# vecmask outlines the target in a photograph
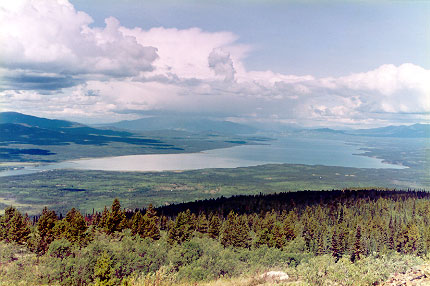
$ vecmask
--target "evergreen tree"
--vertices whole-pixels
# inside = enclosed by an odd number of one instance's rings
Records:
[[[351,261],[354,262],[360,259],[363,252],[362,248],[361,235],[361,228],[359,224],[356,229],[355,240],[351,257]]]
[[[198,217],[197,218],[197,226],[196,230],[201,233],[207,233],[208,231],[208,227],[209,223],[207,219],[205,214],[203,212],[201,215],[200,213]]]
[[[84,218],[80,212],[74,208],[72,208],[67,214],[63,221],[64,221],[64,232],[62,236],[63,236],[68,240],[73,243],[76,243],[81,244],[84,242],[85,238],[85,233],[87,229],[87,226]]]
[[[125,228],[126,224],[126,219],[125,214],[121,207],[119,200],[115,198],[112,204],[111,209],[107,216],[104,228],[107,233],[107,234],[111,234],[115,232],[120,232]]]
[[[234,244],[234,240],[236,228],[237,214],[236,214],[232,211],[231,210],[226,219],[223,223],[222,225],[222,229],[220,233],[220,240],[221,244],[225,247],[230,246]]]
[[[140,235],[143,237],[147,237],[156,240],[160,239],[159,219],[154,208],[153,208],[152,204],[150,204],[144,216],[143,217],[142,225],[143,229],[143,233]]]
[[[217,239],[219,236],[221,226],[221,222],[218,216],[219,215],[212,215],[212,216],[209,223],[208,229],[208,233],[211,238]]]
[[[245,216],[239,216],[232,211],[231,211],[224,222],[222,226],[222,230],[220,234],[220,239],[221,243],[225,246],[241,247],[248,248],[250,247],[251,238],[249,232],[249,226]]]
[[[39,219],[37,223],[37,230],[40,236],[40,239],[38,248],[42,254],[43,253],[46,252],[51,242],[55,239],[55,235],[54,228],[56,223],[58,219],[56,214],[55,211],[48,210],[47,206],[42,210],[42,214]]]
[[[105,206],[103,211],[99,220],[98,219],[97,227],[101,229],[106,229],[107,225],[107,220],[109,215],[109,211],[106,206]]]
[[[8,242],[15,242],[21,244],[26,243],[30,233],[31,232],[26,218],[17,210],[13,207],[9,207],[5,209],[5,214],[1,220],[1,225],[3,229],[1,234],[3,239],[4,239]]]
[[[323,255],[325,254],[325,250],[324,243],[323,234],[321,233],[319,233],[317,237],[317,246],[316,255]]]
[[[287,240],[286,237],[285,233],[284,233],[282,225],[278,222],[279,223],[275,223],[272,232],[274,242],[274,246],[277,248],[283,248],[285,245]]]
[[[30,233],[31,232],[28,223],[27,219],[18,211],[16,210],[13,216],[9,222],[9,226],[7,240],[16,242],[20,244],[22,244],[26,243]]]
[[[170,244],[179,243],[183,243],[181,242],[187,241],[191,238],[193,231],[192,225],[190,219],[191,221],[191,216],[189,208],[186,212],[180,212],[176,218],[172,227],[169,229],[168,234],[168,240]]]
[[[336,228],[333,232],[332,236],[332,240],[331,247],[332,255],[334,258],[335,256],[336,262],[342,257],[342,253],[341,246],[339,242],[339,237],[337,233]]]
[[[132,234],[136,235],[137,234],[141,235],[142,237],[143,231],[143,216],[140,211],[137,211],[133,216],[131,220],[131,225],[130,227]]]
[[[255,243],[257,247],[264,245],[267,245],[268,247],[272,247],[275,245],[275,241],[273,235],[269,229],[267,228],[262,228],[257,235],[257,239],[256,243]]]

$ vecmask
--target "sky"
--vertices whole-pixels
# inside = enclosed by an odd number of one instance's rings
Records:
[[[419,123],[430,123],[430,1],[216,1],[60,0],[5,0],[0,3],[0,111],[15,111],[42,117],[67,119],[84,123],[105,123],[160,114],[197,115],[250,124],[254,123],[357,128]]]

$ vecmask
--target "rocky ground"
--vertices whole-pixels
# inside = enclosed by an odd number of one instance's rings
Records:
[[[430,264],[425,264],[413,268],[408,271],[404,273],[396,273],[389,278],[389,279],[382,283],[376,285],[389,286],[398,286],[402,285],[413,286],[430,285]]]

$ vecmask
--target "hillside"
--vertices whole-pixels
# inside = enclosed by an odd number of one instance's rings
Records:
[[[74,122],[36,117],[14,112],[2,112],[0,116],[0,161],[17,162],[52,162],[87,157],[100,157],[142,154],[192,152],[233,146],[246,143],[253,140],[230,134],[225,135],[192,133],[172,130],[139,132],[114,130],[106,127],[96,128]]]
[[[364,129],[350,130],[336,130],[328,128],[324,128],[314,129],[311,131],[328,134],[355,135],[353,136],[379,137],[384,137],[407,138],[430,138],[430,124],[414,124],[412,125],[388,126],[377,128]]]
[[[40,215],[29,219],[13,207],[6,207],[4,216],[0,216],[0,281],[6,285],[126,285],[140,286],[147,285],[167,286],[180,285],[268,285],[342,285],[347,286],[384,285],[421,285],[414,282],[427,282],[430,239],[428,228],[430,197],[428,192],[382,190],[335,190],[331,191],[297,192],[252,196],[240,196],[193,202],[196,207],[189,211],[190,204],[178,204],[171,213],[168,207],[155,209],[150,205],[144,210],[123,209],[118,199],[101,212],[83,215],[73,207],[64,218],[46,207]],[[282,277],[267,277],[270,273],[281,273]]]
[[[106,125],[106,126],[129,130],[138,131],[170,130],[178,130],[192,132],[211,132],[227,134],[253,134],[258,130],[253,127],[228,121],[217,121],[199,117],[165,116],[154,116],[130,121],[122,121],[115,123]]]

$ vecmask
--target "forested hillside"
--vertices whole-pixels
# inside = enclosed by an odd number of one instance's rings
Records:
[[[212,280],[220,278],[245,276],[271,269],[281,269],[290,274],[290,281],[323,285],[326,280],[337,281],[343,285],[369,285],[385,279],[391,274],[423,262],[430,249],[430,231],[428,227],[430,216],[430,194],[422,191],[352,190],[334,191],[311,191],[214,199],[168,206],[155,209],[151,206],[142,210],[123,210],[118,199],[101,213],[82,214],[73,208],[63,217],[45,208],[40,216],[29,217],[9,206],[0,220],[1,253],[0,260],[0,280],[13,284],[108,285],[171,285]]]

